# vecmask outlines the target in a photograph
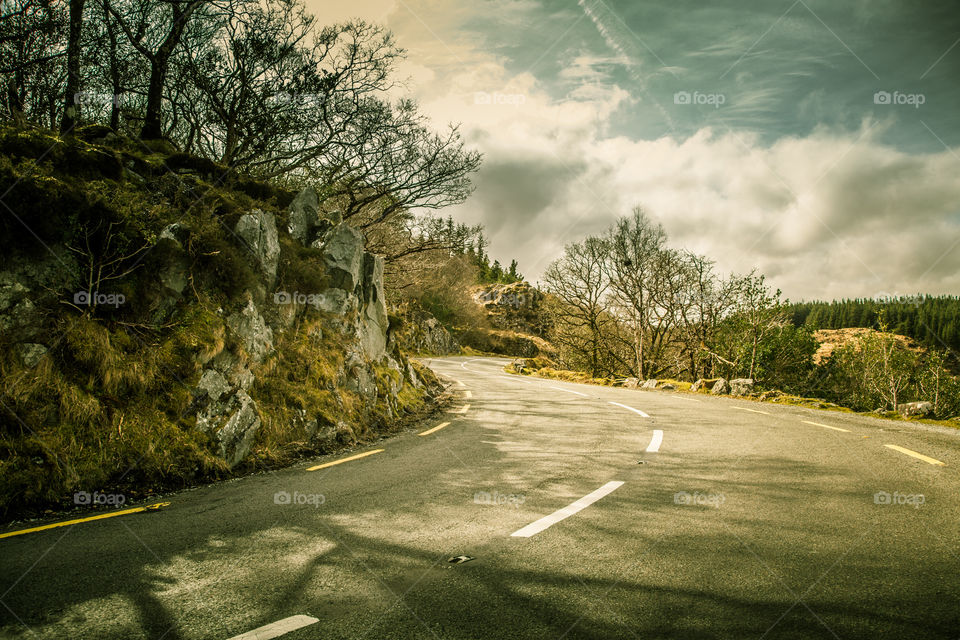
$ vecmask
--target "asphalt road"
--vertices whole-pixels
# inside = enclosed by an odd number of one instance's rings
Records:
[[[0,539],[0,637],[81,638],[444,638],[933,638],[960,640],[960,432],[835,413],[687,394],[607,388],[509,376],[502,372],[503,359],[445,358],[428,363],[451,382],[458,399],[445,417],[374,445],[287,469],[175,494],[163,509],[58,527]],[[310,471],[315,466],[375,450],[371,455]],[[474,558],[459,565],[447,560],[460,555]]]

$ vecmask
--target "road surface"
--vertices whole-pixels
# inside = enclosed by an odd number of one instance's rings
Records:
[[[451,385],[457,399],[447,414],[414,430],[350,452],[170,496],[164,508],[0,538],[0,637],[205,639],[210,638],[678,638],[960,638],[960,433],[845,414],[706,396],[581,385],[506,375],[502,359],[456,357],[428,361]]]

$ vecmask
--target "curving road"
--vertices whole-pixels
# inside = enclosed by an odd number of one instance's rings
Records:
[[[175,494],[163,509],[51,528],[0,538],[0,637],[83,638],[472,638],[960,638],[960,432],[843,414],[702,396],[590,386],[506,375],[500,358],[442,358],[428,364],[450,382],[457,399],[446,416],[374,445],[279,471]]]

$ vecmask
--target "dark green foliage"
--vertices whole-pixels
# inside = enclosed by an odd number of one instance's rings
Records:
[[[483,252],[471,254],[478,268],[478,284],[510,284],[522,281],[524,276],[517,271],[517,260],[512,260],[509,270],[505,270],[497,259],[490,265],[489,257]]]
[[[791,393],[802,393],[807,387],[814,372],[813,354],[817,351],[818,343],[810,330],[804,327],[797,328],[791,325],[787,325],[780,328],[765,338],[758,348],[757,377],[766,388],[778,389]]]
[[[322,261],[322,254],[320,250],[304,246],[295,240],[287,234],[280,234],[280,254],[278,268],[277,290],[282,290],[292,293],[296,292],[307,295],[316,294],[328,288],[329,284]]]
[[[516,260],[512,260],[510,267],[505,270],[497,259],[491,264],[485,249],[489,243],[480,226],[471,227],[456,222],[449,216],[445,219],[436,219],[424,230],[455,256],[466,256],[477,268],[477,284],[509,284],[523,280],[523,275],[518,272],[518,264]]]
[[[807,302],[788,305],[794,325],[808,327],[812,329],[836,329],[852,327],[877,328],[881,313],[889,331],[907,336],[930,348],[952,350],[960,353],[960,296],[923,296],[922,295],[879,300],[860,298],[829,302]]]
[[[257,275],[248,256],[244,254],[244,250],[231,241],[226,230],[218,230],[214,225],[207,225],[194,239],[191,244],[192,254],[195,261],[192,268],[195,280],[205,289],[218,289],[225,297],[234,298],[241,296],[243,292],[255,286],[257,281]]]

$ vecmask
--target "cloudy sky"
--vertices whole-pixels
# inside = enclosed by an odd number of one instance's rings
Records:
[[[474,194],[466,204],[444,211],[467,223],[483,222],[493,243],[491,254],[506,263],[516,257],[528,279],[535,280],[566,243],[600,231],[638,204],[665,226],[672,244],[709,255],[722,273],[758,268],[792,300],[923,293],[960,293],[960,11],[955,2],[880,0],[497,0],[307,0],[313,12],[325,23],[356,17],[386,24],[409,53],[399,72],[409,80],[409,91],[438,126],[457,121],[469,145],[486,154]]]

